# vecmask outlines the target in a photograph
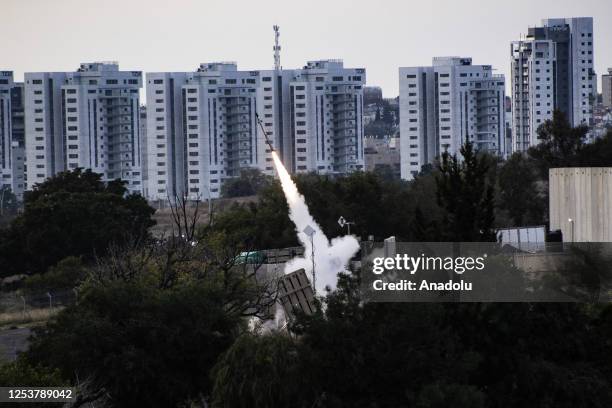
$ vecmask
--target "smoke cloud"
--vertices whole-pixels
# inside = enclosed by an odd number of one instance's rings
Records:
[[[314,267],[316,279],[316,290],[318,294],[323,294],[326,286],[336,289],[337,279],[337,274],[345,270],[347,264],[359,249],[359,244],[355,237],[351,235],[334,238],[330,242],[311,215],[305,201],[275,151],[271,152],[289,208],[289,216],[295,225],[298,238],[305,250],[304,257],[297,257],[289,261],[285,266],[284,274],[303,268],[312,281],[313,259],[312,255],[314,245]],[[314,232],[312,238],[303,231],[309,226]]]

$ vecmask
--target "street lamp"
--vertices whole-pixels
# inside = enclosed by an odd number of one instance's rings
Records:
[[[313,292],[316,297],[316,281],[315,268],[314,245],[314,235],[317,231],[309,225],[307,225],[304,229],[303,231],[306,235],[310,237],[311,243],[311,250],[312,270]]]
[[[568,221],[570,223],[571,231],[571,241],[573,244],[574,240],[574,220],[571,218],[569,218]]]
[[[337,222],[341,227],[342,228],[347,225],[348,235],[352,234],[350,232],[350,225],[354,225],[356,223],[348,221],[342,216],[341,215]]]

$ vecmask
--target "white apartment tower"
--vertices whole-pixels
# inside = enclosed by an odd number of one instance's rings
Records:
[[[266,174],[274,175],[271,153],[257,120],[259,118],[273,146],[279,153],[286,167],[293,172],[317,171],[321,173],[342,174],[363,168],[361,109],[361,86],[365,80],[363,69],[344,69],[340,61],[313,61],[300,70],[239,71],[233,62],[211,63],[202,64],[195,73],[147,73],[147,127],[148,199],[164,200],[170,197],[186,195],[191,199],[219,197],[223,180],[240,175],[242,168],[257,168]]]
[[[507,154],[505,138],[505,76],[493,74],[491,65],[472,65],[472,58],[450,57],[433,58],[433,66],[423,67],[408,67],[399,69],[400,103],[400,137],[401,177],[410,181],[420,170],[422,166],[431,163],[443,153],[458,154],[462,145],[469,141],[474,144],[476,149],[486,151],[503,157]]]
[[[140,153],[142,184],[142,195],[146,197],[148,193],[146,189],[147,189],[148,185],[148,177],[147,148],[147,144],[146,146],[147,138],[146,136],[147,132],[147,122],[146,117],[147,115],[146,106],[142,104],[139,108],[139,122],[138,120],[139,129]]]
[[[13,82],[13,75],[12,71],[0,71],[0,188],[9,188],[18,198],[22,198],[25,182],[24,161],[25,157],[23,127],[23,84]]]
[[[293,160],[291,170],[296,173],[315,171],[322,174],[344,174],[364,169],[363,142],[363,86],[365,82],[365,69],[344,69],[342,61],[336,60],[309,62],[303,69],[294,71],[293,79],[290,84],[290,113],[292,153]]]
[[[139,131],[139,91],[142,85],[141,71],[119,71],[118,64],[113,62],[105,63],[83,63],[76,72],[25,73],[25,110],[27,157],[27,182],[28,188],[61,171],[82,167],[102,174],[104,180],[123,179],[131,192],[142,193],[142,176]]]
[[[602,75],[602,102],[604,107],[609,109],[612,108],[612,68],[608,68],[608,73]]]
[[[513,150],[522,152],[539,143],[537,136],[538,127],[547,120],[552,118],[553,111],[557,109],[565,113],[573,127],[581,124],[592,125],[593,105],[596,95],[596,76],[594,71],[593,38],[593,18],[587,17],[561,19],[544,19],[541,27],[529,27],[526,38],[511,43],[511,73],[513,104]]]
[[[170,197],[186,195],[194,199],[201,197],[219,197],[222,178],[240,175],[241,168],[260,167],[264,157],[265,145],[262,138],[258,138],[256,115],[259,103],[264,103],[259,84],[259,73],[255,71],[238,71],[235,63],[203,63],[195,73],[147,73],[147,133],[149,198],[162,200]]]

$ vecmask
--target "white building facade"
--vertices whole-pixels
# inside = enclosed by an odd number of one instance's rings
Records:
[[[25,157],[23,127],[23,84],[13,82],[13,71],[0,71],[0,188],[10,189],[18,198],[22,197],[25,184],[25,176],[24,165]]]
[[[129,192],[142,193],[141,148],[139,134],[139,91],[142,86],[142,74],[138,71],[120,71],[117,63],[96,63],[83,63],[76,72],[25,73],[25,111],[27,158],[27,183],[28,189],[59,172],[79,167],[89,169],[102,174],[105,181],[123,179]]]
[[[290,84],[290,118],[293,149],[293,172],[298,173],[315,171],[320,174],[346,174],[359,170],[364,170],[363,141],[363,86],[365,82],[365,69],[345,69],[341,61],[310,61],[303,69],[294,71],[294,77]]]
[[[191,199],[220,197],[223,180],[239,176],[242,169],[255,168],[269,175],[275,175],[270,149],[265,142],[262,126],[290,172],[315,171],[326,174],[343,174],[363,168],[362,85],[365,81],[365,71],[361,69],[344,69],[340,61],[315,61],[300,70],[239,71],[233,62],[201,64],[195,73],[147,73],[147,129],[148,199],[164,200],[170,197],[187,195]]]
[[[596,95],[596,75],[594,71],[593,36],[593,19],[587,17],[561,19],[544,19],[540,27],[530,27],[525,39],[511,43],[511,73],[513,105],[513,150],[524,151],[530,147],[538,144],[537,130],[542,123],[551,118],[554,110],[559,110],[565,113],[572,126],[593,125],[593,106]]]
[[[505,76],[493,74],[491,65],[472,65],[472,58],[448,57],[434,58],[431,67],[407,67],[399,69],[400,105],[400,138],[401,172],[402,178],[410,180],[420,171],[422,166],[433,162],[444,152],[460,155],[461,146],[468,142],[473,143],[476,149],[486,151],[503,157],[507,154],[505,136]]]
[[[608,68],[608,73],[602,75],[602,103],[605,108],[612,109],[612,68]]]

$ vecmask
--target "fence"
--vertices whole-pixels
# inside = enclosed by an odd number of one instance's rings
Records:
[[[51,291],[40,293],[34,293],[4,292],[0,293],[0,363],[6,361],[14,361],[18,353],[27,349],[29,336],[31,335],[31,323],[46,321],[63,308],[78,301],[77,292],[73,290],[62,290],[60,291]]]
[[[17,323],[21,321],[28,321],[35,320],[33,315],[46,310],[47,314],[52,312],[58,309],[77,302],[78,296],[76,290],[67,289],[59,291],[50,291],[39,293],[22,293],[16,292],[4,293],[0,293],[0,326],[12,323]]]
[[[304,248],[300,246],[301,247],[293,247],[273,249],[264,250],[263,252],[266,254],[266,259],[265,263],[269,264],[273,264],[282,263],[286,262],[297,256],[303,256],[304,252]]]

